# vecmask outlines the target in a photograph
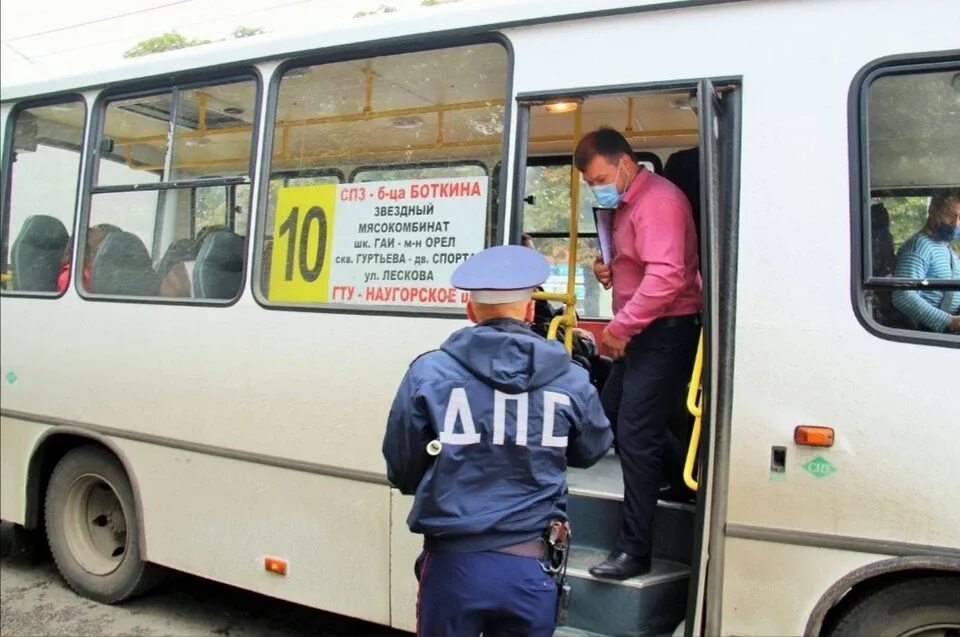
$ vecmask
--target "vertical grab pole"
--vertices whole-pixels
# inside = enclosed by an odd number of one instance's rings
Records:
[[[569,241],[568,248],[568,265],[567,298],[563,321],[566,327],[564,343],[568,353],[572,352],[573,340],[573,329],[576,325],[576,303],[575,286],[578,251],[578,205],[580,197],[580,174],[574,162],[571,160],[570,191],[571,203]],[[574,143],[580,140],[582,128],[582,108],[578,107],[574,112]]]

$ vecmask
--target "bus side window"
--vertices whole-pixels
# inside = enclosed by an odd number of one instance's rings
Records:
[[[0,285],[3,291],[52,295],[65,290],[69,280],[72,241],[70,236],[76,205],[78,175],[86,112],[85,104],[79,100],[70,100],[57,103],[18,109],[11,115],[14,124],[10,164],[4,167],[9,191],[3,199],[9,203],[3,211],[3,230],[0,248]]]
[[[287,68],[279,84],[270,171],[271,196],[261,224],[258,297],[262,304],[319,308],[332,304],[375,313],[386,307],[404,307],[420,311],[461,313],[465,296],[449,287],[450,275],[460,262],[488,245],[493,227],[489,213],[495,184],[488,171],[502,158],[508,62],[504,46],[491,42]],[[350,167],[354,170],[346,183],[318,183],[315,176]]]
[[[105,102],[99,155],[94,178],[88,226],[110,222],[125,230],[125,238],[111,238],[107,255],[94,258],[108,264],[95,269],[107,283],[94,279],[91,293],[175,299],[229,300],[239,295],[243,268],[244,238],[235,232],[239,220],[245,234],[246,218],[238,220],[237,211],[249,208],[249,188],[256,82],[251,79],[237,78],[198,87],[170,87],[147,94],[114,97]],[[202,266],[195,270],[204,249],[202,237],[223,231],[228,235],[211,246]],[[145,255],[151,274],[142,273]]]
[[[868,181],[862,185],[860,226],[863,230],[860,293],[867,320],[877,326],[912,332],[927,339],[938,333],[954,340],[960,332],[960,292],[955,288],[960,279],[960,256],[954,228],[960,224],[960,125],[956,116],[956,81],[960,67],[927,69],[920,62],[913,73],[896,66],[894,72],[882,67],[868,74],[860,88],[867,115],[860,122]]]

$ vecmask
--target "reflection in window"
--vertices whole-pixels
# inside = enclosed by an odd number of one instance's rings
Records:
[[[4,213],[0,278],[3,290],[54,294],[67,288],[70,278],[71,240],[86,109],[82,101],[71,101],[19,110],[13,117],[13,138],[9,179],[9,204]]]
[[[200,86],[174,87],[151,94],[110,100],[105,107],[103,130],[98,146],[99,158],[88,224],[88,235],[95,236],[104,228],[110,230],[102,241],[87,242],[86,259],[90,273],[89,291],[94,294],[218,300],[234,298],[240,291],[244,254],[244,239],[249,217],[250,178],[256,86],[252,79]]]
[[[416,52],[289,69],[281,79],[274,125],[269,202],[265,212],[261,245],[261,295],[270,302],[305,304],[337,303],[376,308],[383,306],[459,310],[463,299],[449,288],[449,277],[456,265],[488,243],[496,212],[495,174],[502,154],[507,57],[500,44],[480,44],[435,51]],[[351,183],[331,183],[330,175],[353,174]]]
[[[959,64],[953,69],[880,76],[869,84],[866,103],[870,193],[869,219],[865,221],[869,239],[865,243],[865,276],[871,277],[869,288],[864,291],[865,300],[874,320],[883,326],[928,332],[960,333],[960,290],[954,289],[960,281],[960,171],[960,119],[957,115],[960,68]]]

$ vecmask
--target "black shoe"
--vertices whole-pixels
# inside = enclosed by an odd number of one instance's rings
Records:
[[[644,558],[636,558],[626,553],[620,552],[614,552],[602,563],[589,569],[589,573],[595,577],[616,579],[621,580],[649,573],[651,569],[651,559],[649,555]]]
[[[689,503],[695,502],[696,498],[696,493],[685,486],[681,487],[667,485],[660,487],[658,495],[659,500],[670,502]]]

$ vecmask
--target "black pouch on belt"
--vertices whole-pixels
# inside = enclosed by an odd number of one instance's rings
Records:
[[[556,619],[556,623],[559,627],[566,623],[567,613],[569,607],[571,595],[571,588],[569,584],[564,583],[558,587],[558,598]]]

